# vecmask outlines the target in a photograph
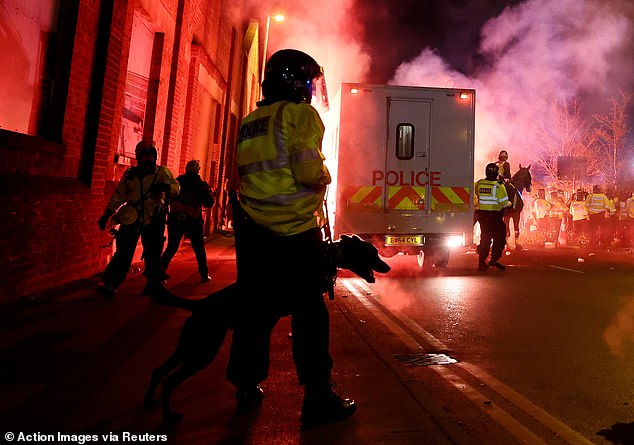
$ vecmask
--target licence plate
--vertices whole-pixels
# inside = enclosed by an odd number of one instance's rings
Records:
[[[385,243],[386,246],[403,245],[411,245],[416,246],[423,245],[422,235],[417,235],[405,236],[401,235],[397,236],[387,235]]]

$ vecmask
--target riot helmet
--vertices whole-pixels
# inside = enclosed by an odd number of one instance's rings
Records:
[[[311,104],[314,98],[316,108],[328,109],[328,99],[323,69],[312,57],[305,53],[294,49],[283,49],[273,54],[269,59],[266,65],[262,88],[264,100],[259,103],[263,106],[279,101],[286,100],[294,102]]]
[[[508,160],[508,152],[505,150],[501,150],[498,156],[499,161],[501,161],[503,162]]]
[[[498,178],[499,172],[499,168],[497,164],[493,163],[490,163],[486,166],[485,171],[485,175],[487,180],[497,180]]]

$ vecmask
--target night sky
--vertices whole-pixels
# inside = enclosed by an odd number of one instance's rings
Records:
[[[520,0],[403,0],[396,2],[385,2],[381,0],[354,0],[354,12],[358,17],[363,49],[374,56],[371,63],[367,81],[371,83],[384,83],[391,79],[397,66],[402,62],[416,57],[424,47],[435,48],[445,61],[449,63],[453,69],[468,75],[476,72],[479,66],[486,62],[477,53],[482,25],[489,19],[498,15],[506,6],[518,4]]]

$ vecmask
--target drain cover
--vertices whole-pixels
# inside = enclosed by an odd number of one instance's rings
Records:
[[[457,360],[445,354],[412,353],[413,354],[395,354],[393,358],[407,366],[417,366],[440,365],[444,365],[457,363]]]

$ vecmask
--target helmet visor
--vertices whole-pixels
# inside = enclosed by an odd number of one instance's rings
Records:
[[[326,85],[325,78],[322,67],[320,67],[320,71],[311,81],[312,85],[312,98],[310,103],[317,109],[322,112],[325,112],[329,110],[329,103],[327,89]]]

